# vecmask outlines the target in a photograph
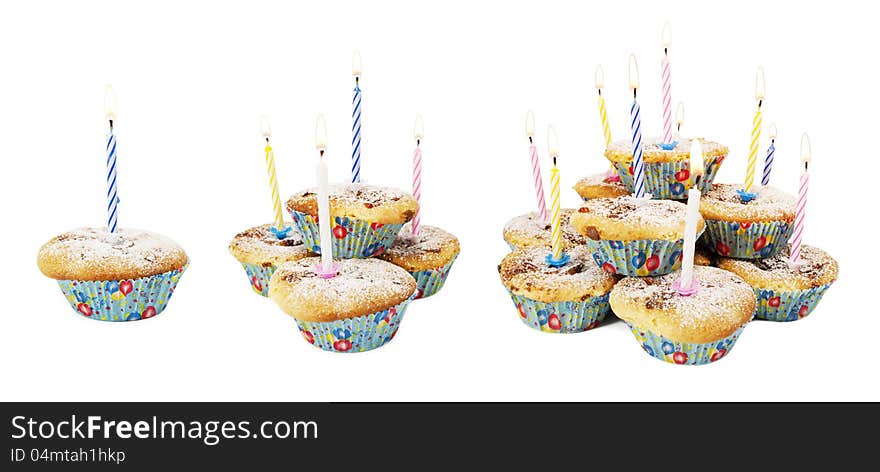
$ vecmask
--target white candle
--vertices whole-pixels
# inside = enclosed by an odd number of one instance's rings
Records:
[[[319,152],[319,159],[317,167],[318,195],[318,213],[321,244],[321,266],[323,273],[329,273],[332,269],[333,264],[332,249],[332,237],[330,225],[331,216],[329,206],[328,172],[325,160],[325,153],[327,145],[327,139],[326,124],[323,115],[319,115],[316,122],[316,132],[315,137],[316,147]]]
[[[693,273],[695,246],[697,235],[697,222],[700,214],[699,212],[701,193],[697,188],[697,179],[703,174],[703,155],[701,142],[696,139],[691,142],[690,159],[690,168],[691,178],[694,183],[688,193],[687,210],[684,234],[683,260],[679,285],[684,291],[693,288]]]

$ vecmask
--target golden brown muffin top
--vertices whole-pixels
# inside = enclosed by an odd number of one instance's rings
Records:
[[[330,214],[334,217],[347,217],[384,224],[401,224],[411,220],[418,209],[418,203],[410,194],[396,189],[357,183],[332,185],[328,186]],[[318,213],[317,202],[317,188],[312,188],[292,195],[287,203],[287,208],[316,217]]]
[[[802,245],[799,264],[793,266],[790,262],[788,245],[775,255],[765,259],[741,260],[726,258],[721,258],[718,263],[720,268],[731,271],[743,278],[753,287],[778,291],[798,291],[822,286],[834,282],[838,276],[838,263],[827,252],[812,246]]]
[[[573,188],[583,199],[604,198],[612,198],[630,194],[620,180],[610,180],[606,173],[601,173],[582,178],[575,184]]]
[[[437,227],[421,225],[419,235],[412,234],[409,223],[399,232],[391,247],[378,257],[401,267],[410,272],[414,272],[432,269],[438,269],[453,260],[460,252],[459,241],[455,236]]]
[[[660,145],[662,140],[658,138],[644,138],[643,142],[643,160],[647,163],[689,160],[692,139],[700,139],[702,143],[702,148],[705,161],[710,161],[720,157],[726,157],[729,152],[728,148],[716,142],[705,140],[701,138],[688,138],[680,139],[674,149],[668,151],[661,148]],[[621,140],[612,143],[606,150],[605,157],[614,162],[631,162],[633,158],[631,140]]]
[[[340,271],[334,278],[323,279],[315,273],[315,266],[320,263],[321,257],[310,257],[279,265],[269,281],[269,297],[278,304],[285,313],[301,321],[326,322],[352,318],[384,311],[408,299],[416,291],[416,281],[407,271],[393,264],[377,259],[346,259],[336,260]]]
[[[263,224],[246,230],[237,234],[230,243],[229,251],[239,262],[264,266],[276,266],[284,262],[294,261],[312,255],[305,247],[299,232],[292,228],[282,240],[269,230],[275,225],[269,224]]]
[[[543,302],[572,301],[582,301],[588,298],[607,294],[614,284],[615,278],[601,269],[592,258],[588,249],[584,246],[577,246],[566,251],[571,260],[559,267],[547,265],[546,258],[549,253],[547,248],[538,247],[519,249],[508,254],[497,268],[503,284],[513,293]]]
[[[796,202],[794,198],[778,189],[768,186],[758,186],[751,191],[757,195],[752,201],[744,203],[737,190],[742,189],[744,185],[738,184],[715,184],[712,189],[702,194],[700,205],[700,212],[706,219],[736,222],[793,221],[795,214]]]
[[[670,200],[655,200],[641,201],[631,196],[624,196],[615,198],[599,198],[585,201],[580,209],[572,217],[572,226],[586,237],[595,240],[616,240],[625,241],[649,239],[661,239],[673,241],[683,238],[687,209],[685,204]],[[698,216],[697,234],[704,229],[704,220]]]
[[[543,223],[536,212],[518,216],[507,222],[503,230],[503,239],[516,248],[537,247],[549,247],[551,243],[551,216],[548,211],[548,223]],[[585,244],[584,238],[570,225],[570,219],[575,209],[560,209],[560,223],[562,227],[562,242],[563,248],[567,248]]]
[[[42,246],[38,254],[38,266],[46,276],[58,280],[99,281],[131,279],[146,277],[183,268],[188,262],[187,256],[181,247],[165,236],[143,230],[123,228],[112,234],[105,228],[79,228],[57,236]]]

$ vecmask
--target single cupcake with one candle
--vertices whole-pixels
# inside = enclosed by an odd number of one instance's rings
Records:
[[[595,198],[615,198],[621,196],[628,195],[631,193],[622,183],[615,173],[613,177],[605,173],[588,176],[581,179],[575,184],[573,188],[583,200],[587,200]]]
[[[413,277],[403,269],[393,264],[377,259],[344,259],[335,261],[333,277],[326,277],[314,269],[321,263],[317,256],[280,264],[270,279],[269,296],[286,313],[294,318],[304,339],[314,346],[327,351],[345,353],[366,351],[382,346],[394,338],[406,309],[416,290],[417,284]]]
[[[551,247],[552,221],[542,221],[538,213],[533,212],[515,217],[506,223],[503,230],[503,237],[511,250],[534,247]],[[573,247],[585,244],[585,240],[570,223],[570,219],[575,210],[566,208],[560,210],[560,221],[562,228],[561,242],[564,250]]]
[[[615,278],[595,265],[592,261],[588,250],[583,245],[567,249],[568,260],[559,266],[546,263],[548,247],[534,247],[515,250],[506,256],[498,267],[500,277],[518,311],[520,319],[530,327],[547,333],[571,333],[582,332],[596,327],[605,317],[609,310],[608,295],[615,283]]]
[[[229,251],[241,264],[245,270],[252,289],[257,293],[267,297],[270,277],[281,263],[295,261],[313,255],[304,245],[300,234],[294,231],[286,231],[279,240],[279,233],[272,230],[278,225],[264,224],[246,230],[237,234],[229,244]]]
[[[430,297],[438,292],[443,286],[454,262],[460,251],[459,241],[454,235],[434,226],[421,225],[417,235],[413,233],[410,225],[406,225],[397,236],[391,247],[378,257],[403,268],[414,277],[418,285],[415,299]]]
[[[693,270],[693,292],[683,296],[676,288],[681,273],[675,272],[657,277],[627,277],[616,283],[610,295],[610,305],[615,314],[626,323],[646,353],[665,362],[683,365],[699,365],[714,362],[726,356],[754,314],[756,303],[753,290],[742,278],[730,272],[712,267],[696,266]]]

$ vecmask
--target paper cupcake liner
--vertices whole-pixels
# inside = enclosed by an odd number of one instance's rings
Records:
[[[680,268],[684,241],[680,239],[675,241],[650,239],[626,241],[610,240],[595,240],[587,238],[586,243],[592,254],[594,261],[608,273],[629,276],[655,276],[667,274]]]
[[[754,259],[771,257],[780,251],[786,244],[792,233],[793,226],[784,221],[774,221],[743,223],[706,219],[706,245],[718,254],[724,257],[747,259]]]
[[[770,290],[755,288],[755,292],[757,299],[757,310],[754,318],[769,321],[785,322],[799,320],[809,315],[819,302],[831,284],[824,285],[805,290],[777,292]]]
[[[444,285],[450,270],[457,257],[457,254],[451,261],[439,268],[413,272],[409,273],[415,278],[417,285],[417,290],[414,299],[427,298],[437,293]]]
[[[404,224],[385,224],[344,217],[335,217],[331,229],[333,237],[333,257],[346,259],[373,257],[384,252],[393,242]],[[314,253],[321,254],[320,232],[318,224],[314,217],[306,213],[290,210],[295,226],[302,236],[305,247]]]
[[[674,161],[644,163],[646,193],[650,193],[654,199],[686,199],[688,195],[688,190],[691,186],[690,175],[690,163],[688,158]],[[707,157],[704,161],[704,174],[700,184],[701,193],[711,189],[715,176],[725,156]],[[633,192],[633,174],[631,162],[613,162],[616,171],[620,178],[622,183],[629,192]]]
[[[74,310],[83,317],[104,321],[133,321],[150,318],[162,312],[169,301],[180,278],[187,266],[183,268],[147,277],[123,280],[105,281],[84,281],[58,280],[59,286]]]
[[[326,351],[345,353],[363,352],[383,346],[395,336],[408,305],[412,299],[410,298],[391,308],[377,313],[347,319],[328,322],[314,322],[297,320],[298,327],[303,338],[312,345]]]
[[[627,323],[636,339],[641,345],[644,351],[653,357],[668,363],[683,365],[700,365],[712,363],[724,357],[730,352],[745,326],[741,327],[731,335],[719,341],[701,344],[695,343],[685,343],[677,342]]]
[[[579,333],[595,328],[605,317],[610,312],[609,294],[596,297],[590,297],[583,301],[575,301],[554,302],[550,303],[537,301],[524,296],[514,294],[508,290],[509,294],[519,313],[519,317],[527,326],[540,331],[550,333]]]
[[[269,283],[270,278],[277,268],[276,266],[272,265],[265,267],[260,265],[245,263],[240,263],[246,272],[250,286],[258,294],[267,297],[268,295]]]
[[[518,248],[514,245],[508,242],[507,244],[509,247],[511,251],[516,251]]]

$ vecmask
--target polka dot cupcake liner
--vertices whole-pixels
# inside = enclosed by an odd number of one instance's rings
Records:
[[[817,305],[831,284],[831,283],[805,290],[780,292],[755,288],[757,300],[757,309],[755,318],[761,320],[781,322],[795,321],[808,316]]]
[[[266,267],[260,265],[245,263],[241,263],[242,267],[245,269],[249,283],[254,292],[262,296],[266,297],[268,296],[269,280],[277,267],[273,265]]]
[[[58,283],[62,291],[74,310],[83,317],[95,320],[116,322],[133,321],[150,318],[161,313],[167,305],[182,274],[186,267],[148,277],[113,281],[81,281],[59,280]]]
[[[724,257],[747,259],[755,259],[771,257],[780,251],[786,245],[794,227],[785,221],[773,221],[745,223],[716,220],[706,220],[706,245],[718,254]]]
[[[658,162],[644,163],[646,192],[651,194],[654,199],[686,199],[688,195],[688,190],[692,185],[690,177],[690,163],[688,159],[683,159],[667,162]],[[708,155],[704,160],[704,175],[700,183],[700,190],[704,192],[712,188],[712,183],[725,156],[712,157]],[[631,162],[612,162],[624,186],[629,192],[633,192],[633,171]]]
[[[588,238],[586,242],[595,262],[607,272],[613,274],[629,276],[657,276],[667,274],[680,268],[682,259],[683,239],[679,239],[675,241],[650,239],[646,240],[619,241],[615,240],[594,240]]]
[[[508,290],[510,296],[518,311],[519,317],[527,326],[540,331],[550,333],[579,333],[595,328],[606,316],[610,311],[609,294],[596,297],[591,297],[583,301],[573,302],[575,301],[554,302],[550,303],[537,301],[524,296],[514,294]]]
[[[627,323],[631,331],[646,353],[655,358],[668,363],[683,365],[702,365],[714,362],[726,356],[730,351],[745,327],[745,325],[726,338],[712,343],[681,343]]]
[[[380,312],[348,319],[326,322],[314,322],[297,320],[298,327],[303,338],[309,343],[316,347],[327,351],[343,353],[351,353],[368,351],[383,346],[395,337],[406,309],[412,299],[412,297],[391,308]]]
[[[369,258],[381,254],[390,246],[404,224],[385,224],[344,217],[334,217],[331,227],[333,257],[346,259],[355,258]],[[321,254],[320,230],[316,218],[306,213],[290,210],[295,225],[303,239],[305,247],[315,254]]]
[[[415,278],[417,285],[417,289],[415,299],[427,298],[437,293],[444,285],[450,270],[457,257],[456,255],[451,261],[439,268],[413,272],[409,273]]]

